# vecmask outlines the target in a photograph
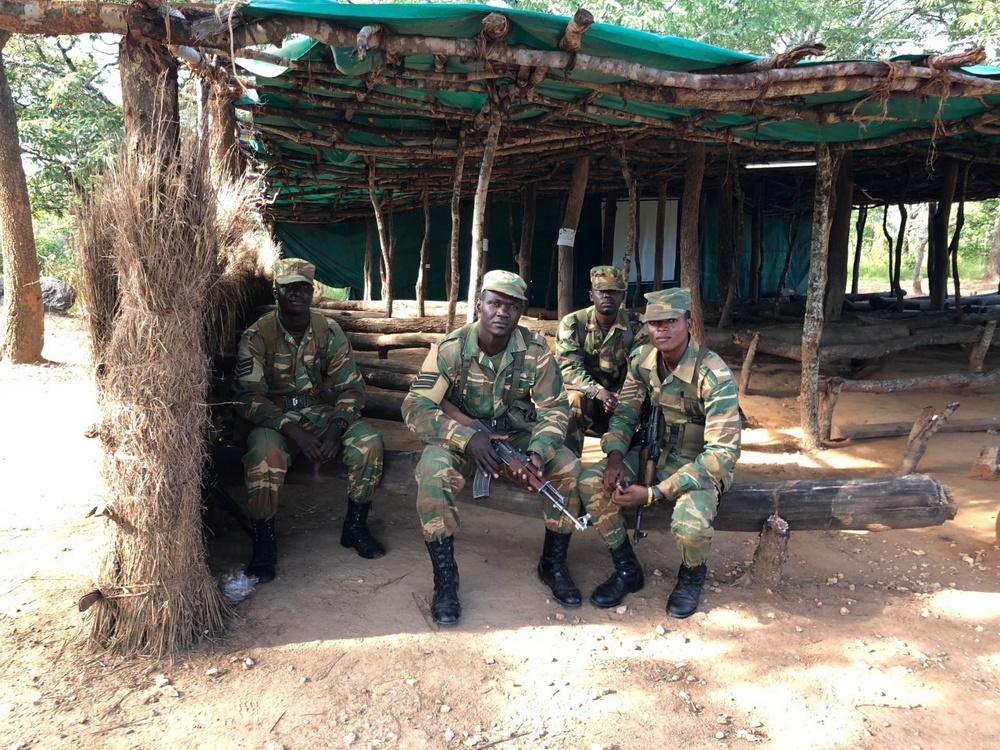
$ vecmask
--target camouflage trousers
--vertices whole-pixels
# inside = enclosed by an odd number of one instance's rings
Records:
[[[250,516],[252,520],[265,520],[277,515],[279,496],[288,468],[299,452],[298,447],[279,432],[269,428],[257,427],[250,430],[247,442],[247,452],[243,458]],[[334,460],[342,460],[348,470],[348,498],[360,503],[370,503],[381,479],[383,464],[383,444],[381,434],[361,419],[351,423],[343,435],[341,452]],[[299,423],[310,433],[318,435],[323,431],[306,418]]]
[[[717,511],[720,493],[714,486],[708,489],[693,490],[680,495],[674,503],[671,520],[671,529],[685,564],[692,567],[700,566],[708,557],[714,532],[712,524]],[[600,533],[608,549],[618,548],[627,538],[627,532],[619,507],[610,501],[610,494],[603,488],[603,475],[608,463],[606,458],[582,472],[578,484],[579,494],[585,511],[591,514],[593,527]],[[688,459],[672,456],[656,471],[656,481],[661,482],[686,463]],[[640,447],[633,447],[624,457],[626,473],[633,482],[638,475]],[[655,506],[646,510],[646,514],[663,512],[664,508]]]
[[[417,498],[416,505],[425,541],[441,541],[455,534],[461,526],[460,514],[454,499],[477,468],[472,458],[440,445],[426,445],[415,470],[417,485]],[[557,490],[566,497],[567,506],[575,515],[579,515],[579,500],[575,490],[576,480],[580,471],[580,459],[561,446],[553,458],[545,466],[545,475]],[[545,527],[558,533],[570,534],[574,527],[572,521],[540,496],[538,500],[542,503]],[[530,441],[530,433],[516,432],[510,435],[510,445],[524,452]],[[507,480],[519,483],[505,467],[501,475]]]
[[[598,399],[590,397],[581,391],[566,389],[570,407],[569,420],[565,444],[576,456],[581,456],[583,448],[586,431],[592,429],[599,433],[606,432],[609,426],[610,415],[605,412],[603,403]]]

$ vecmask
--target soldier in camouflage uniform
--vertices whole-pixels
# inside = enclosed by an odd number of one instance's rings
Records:
[[[687,618],[697,609],[713,534],[712,524],[721,494],[731,485],[733,472],[741,450],[741,420],[734,377],[722,359],[690,338],[690,292],[683,288],[645,294],[648,304],[644,317],[651,341],[632,357],[618,407],[601,444],[608,458],[582,473],[578,487],[585,509],[590,512],[615,564],[615,573],[594,591],[590,601],[598,607],[617,607],[626,594],[643,588],[643,572],[633,552],[619,509],[673,502],[671,528],[683,557],[676,585],[668,600],[667,613],[676,618]],[[633,483],[639,475],[639,447],[630,448],[630,442],[639,421],[643,400],[649,395],[653,409],[652,418],[662,418],[662,452],[655,471],[656,483],[647,487]]]
[[[402,406],[405,424],[426,444],[416,470],[417,508],[434,571],[434,592],[430,611],[435,622],[444,626],[457,623],[461,615],[458,572],[454,559],[454,536],[461,524],[455,497],[475,470],[496,476],[509,472],[492,449],[490,435],[464,425],[446,414],[441,405],[446,401],[472,419],[497,420],[497,435],[505,433],[512,446],[528,454],[536,471],[542,472],[564,496],[577,516],[575,484],[580,468],[579,459],[563,445],[568,418],[568,406],[559,370],[544,338],[517,325],[526,302],[526,283],[518,276],[508,271],[491,271],[484,276],[482,292],[476,306],[479,321],[452,332],[431,349]],[[582,597],[566,566],[566,554],[573,526],[570,520],[549,504],[544,504],[545,545],[536,571],[558,602],[569,607],[580,607]]]
[[[630,354],[647,341],[643,325],[636,316],[622,308],[627,286],[622,270],[614,266],[596,266],[590,270],[591,288],[589,296],[593,306],[567,315],[561,320],[556,341],[556,353],[570,403],[570,420],[567,432],[566,446],[579,456],[582,452],[585,431],[592,429],[602,435],[607,429],[610,417],[614,412],[625,377]]]
[[[289,465],[300,451],[316,463],[332,460],[340,452],[348,469],[348,506],[341,538],[342,546],[354,548],[360,556],[370,559],[384,556],[384,547],[368,532],[367,518],[382,472],[383,447],[381,435],[359,417],[365,400],[365,384],[352,357],[352,348],[340,327],[318,312],[310,311],[315,267],[302,259],[286,259],[274,264],[274,292],[279,310],[267,313],[245,331],[240,342],[234,386],[236,412],[252,423],[244,462],[250,514],[254,530],[254,552],[246,572],[263,582],[274,580],[276,559],[275,518],[278,508],[280,491]]]

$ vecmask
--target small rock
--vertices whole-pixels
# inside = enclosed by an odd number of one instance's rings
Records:
[[[285,750],[283,744],[273,741],[269,741],[266,745],[266,750]]]
[[[463,744],[468,747],[472,747],[479,743],[479,737],[475,735],[469,737],[465,740]]]
[[[156,686],[161,688],[170,685],[170,678],[164,674],[160,673],[154,677],[154,682]]]
[[[179,696],[179,692],[173,686],[168,684],[164,686],[160,689],[162,693],[166,696],[175,698]]]
[[[752,728],[756,729],[757,728],[761,728],[763,725],[760,719],[752,718],[748,721],[748,725]]]
[[[657,577],[662,577],[663,573],[660,569],[657,568],[653,570],[653,575]]]
[[[565,615],[562,613],[556,613],[554,617],[557,621],[561,621],[565,620]]]
[[[344,739],[344,743],[346,747],[351,746],[357,739],[357,735],[352,732],[345,735]]]
[[[846,615],[850,614],[850,610],[846,607],[841,607],[839,611],[840,615]]]
[[[219,673],[219,669],[214,667],[207,670],[206,671],[206,675],[212,677],[216,677]]]
[[[659,635],[665,635],[666,631],[663,625],[662,624],[656,626],[656,633]]]
[[[448,713],[452,710],[450,706],[446,704],[442,704],[439,709],[441,713]]]
[[[415,686],[418,682],[418,680],[413,678],[410,678],[405,681],[408,686]]]
[[[616,614],[617,614],[621,615],[626,613],[628,609],[627,605],[621,605],[615,609]]]
[[[444,732],[444,738],[446,742],[450,742],[454,739],[455,735],[454,731],[449,728]]]
[[[723,739],[726,737],[726,733],[722,731],[717,731],[715,735],[716,739]]]
[[[248,656],[243,662],[244,669],[251,669],[255,664],[254,660]]]
[[[492,665],[495,664],[495,659],[491,657],[487,658],[485,663],[488,665]]]
[[[803,628],[800,626],[795,626],[795,631],[799,633],[803,632]]]

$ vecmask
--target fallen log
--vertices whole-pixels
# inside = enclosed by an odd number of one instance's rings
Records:
[[[896,437],[910,434],[913,427],[913,422],[888,422],[870,424],[834,426],[832,430],[832,437],[836,440],[855,439],[853,440],[885,437]],[[939,431],[943,433],[968,432],[985,432],[1000,429],[1000,418],[987,416],[962,420],[951,420],[941,425]]]
[[[723,496],[714,525],[717,530],[758,533],[773,513],[778,512],[792,530],[863,530],[874,531],[935,526],[955,517],[957,508],[949,489],[928,475],[912,474],[899,477],[836,479],[811,479],[777,482],[737,483]],[[471,500],[471,481],[467,483],[460,497],[462,501],[488,508],[532,517],[540,516],[542,497],[526,492],[512,481],[504,479],[493,483],[491,496],[475,501]],[[420,456],[420,451],[404,452],[385,451],[383,476],[379,494],[394,501],[415,496],[414,472]],[[291,484],[311,484],[346,475],[340,460],[325,464],[315,473],[310,461],[300,457],[293,465],[285,480]],[[213,456],[221,480],[237,484],[242,483],[241,449],[213,447]],[[671,513],[670,506],[652,506],[643,515],[644,528],[669,529]]]
[[[389,350],[411,348],[428,348],[442,338],[442,334],[430,333],[407,333],[385,334],[345,332],[346,336],[355,350],[364,351],[377,351],[380,359],[386,359]]]
[[[415,375],[419,373],[420,369],[419,365],[408,362],[375,359],[369,357],[355,356],[354,360],[359,368],[377,369],[397,373]]]
[[[412,374],[408,374],[392,372],[379,368],[375,368],[359,366],[361,374],[367,385],[383,389],[395,391],[408,391],[411,384],[416,376]]]
[[[404,333],[446,333],[446,319],[434,317],[393,318],[379,317],[364,317],[345,315],[336,311],[321,310],[329,319],[334,321],[347,333],[395,334]]]

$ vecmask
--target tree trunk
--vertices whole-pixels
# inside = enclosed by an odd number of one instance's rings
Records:
[[[702,183],[704,178],[706,158],[706,146],[702,141],[691,145],[687,155],[680,227],[680,273],[681,287],[689,288],[691,296],[692,336],[700,344],[706,344],[703,305],[700,284],[700,254],[699,231]]]
[[[735,203],[736,221],[734,237],[732,276],[731,283],[727,285],[727,293],[721,307],[718,328],[723,329],[729,327],[742,270],[744,254],[744,239],[745,225],[744,221],[745,209],[745,197],[737,169],[732,172],[733,187]]]
[[[209,86],[207,123],[210,158],[213,180],[219,185],[220,179],[235,180],[241,176],[244,170],[243,160],[239,145],[239,128],[233,99],[222,85],[215,82],[209,83],[208,78],[202,78],[203,84]]]
[[[373,158],[367,161],[369,193],[373,208],[380,245],[380,268],[381,298],[384,303],[387,316],[392,317],[393,298],[392,287],[392,266],[394,250],[394,237],[391,237],[384,216],[381,203],[376,186],[376,162]],[[391,196],[393,188],[389,187],[387,193]]]
[[[473,208],[472,225],[472,236],[468,293],[467,298],[468,306],[466,323],[473,323],[476,314],[475,305],[480,291],[482,277],[485,271],[488,249],[488,228],[486,218],[489,189],[502,120],[498,106],[494,104],[489,129],[487,133]]]
[[[371,221],[365,221],[366,239],[363,272],[363,301],[367,303],[372,302],[373,257],[373,239]]]
[[[928,259],[928,272],[929,292],[931,299],[931,311],[943,311],[947,295],[949,230],[950,213],[958,178],[958,164],[950,160],[944,167],[937,204],[937,210],[930,214],[930,225]]]
[[[532,282],[531,275],[532,255],[537,206],[537,183],[530,183],[522,190],[522,222],[520,244],[517,262],[519,275],[525,280],[527,287],[526,295],[530,303]]]
[[[844,296],[846,291],[853,202],[853,166],[850,152],[846,152],[842,158],[837,175],[837,181],[835,190],[836,202],[833,212],[827,268],[827,279],[825,295],[824,313],[826,321],[835,321],[840,320],[843,308]]]
[[[151,133],[164,132],[164,142],[180,144],[180,126],[178,90],[178,63],[163,47],[144,44],[130,35],[124,35],[121,40],[119,54],[126,150],[129,154],[134,155],[151,147],[156,141],[150,137]]]
[[[564,217],[559,232],[558,244],[559,266],[559,276],[557,300],[557,311],[560,318],[570,314],[574,308],[573,294],[575,285],[574,265],[575,257],[575,238],[585,193],[589,171],[590,159],[589,155],[578,157],[574,163]]]
[[[38,260],[34,238],[30,204],[22,162],[16,115],[4,63],[2,50],[11,34],[0,31],[0,247],[3,259],[4,302],[0,320],[0,360],[5,359],[13,363],[31,363],[41,361],[44,341],[44,311],[40,289]]]
[[[820,361],[819,348],[824,324],[823,313],[823,293],[826,287],[827,253],[830,229],[830,213],[835,176],[837,165],[827,144],[818,144],[816,148],[816,174],[807,297],[801,349],[802,370],[800,392],[800,415],[803,438],[803,447],[808,450],[821,447],[818,386]]]

